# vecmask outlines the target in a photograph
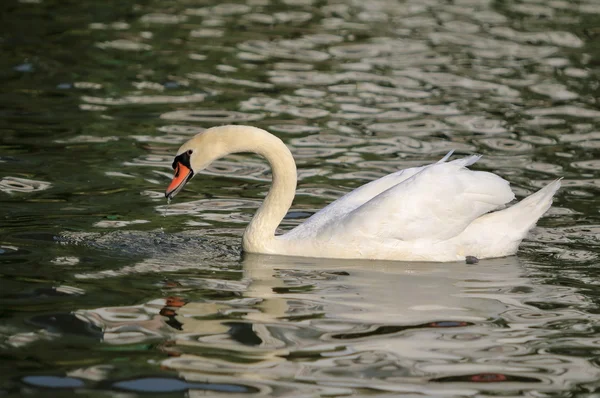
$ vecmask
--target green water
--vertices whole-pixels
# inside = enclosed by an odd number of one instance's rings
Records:
[[[0,199],[2,207],[0,230],[0,395],[107,396],[123,394],[292,396],[417,395],[593,396],[599,389],[598,189],[600,185],[599,35],[600,5],[596,0],[564,1],[370,1],[252,0],[236,3],[132,1],[109,2],[7,1],[0,6]],[[558,178],[565,178],[553,206],[522,245],[519,255],[472,265],[372,262],[240,256],[240,235],[270,185],[270,170],[261,158],[239,154],[219,161],[197,177],[167,207],[163,192],[171,179],[171,161],[179,145],[201,129],[226,123],[251,124],[272,131],[291,148],[299,168],[298,194],[280,230],[289,229],[334,199],[364,183],[399,169],[436,161],[453,148],[457,155],[484,154],[476,169],[495,172],[508,180],[519,198]]]

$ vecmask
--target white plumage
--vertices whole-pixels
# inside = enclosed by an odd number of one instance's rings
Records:
[[[191,150],[190,169],[195,173],[216,159],[233,152],[256,152],[267,158],[273,169],[273,185],[263,204],[246,230],[243,241],[244,249],[250,252],[315,257],[397,260],[444,261],[464,260],[467,255],[481,258],[507,256],[516,252],[521,241],[550,206],[554,194],[560,186],[560,181],[554,181],[541,190],[509,208],[493,212],[515,198],[508,182],[492,173],[467,169],[481,157],[475,155],[447,162],[451,153],[435,164],[406,169],[390,174],[356,189],[322,209],[296,228],[283,235],[275,236],[275,230],[290,206],[295,193],[296,179],[295,163],[287,147],[276,137],[263,130],[247,126],[223,126],[206,130],[183,145],[178,152],[178,156]],[[175,188],[166,194],[171,197]]]

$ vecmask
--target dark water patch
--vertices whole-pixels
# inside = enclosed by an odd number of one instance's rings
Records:
[[[413,329],[436,328],[449,328],[466,327],[474,324],[468,322],[452,321],[439,321],[418,325],[394,326],[382,326],[374,327],[371,331],[339,334],[333,334],[330,338],[343,340],[363,338],[367,337],[394,334]]]
[[[58,313],[54,314],[38,315],[30,318],[28,322],[35,326],[40,327],[52,333],[69,334],[86,337],[90,337],[99,340],[102,336],[102,329],[96,325],[86,322],[79,318],[75,314],[67,313]]]
[[[82,380],[75,378],[69,377],[47,376],[27,376],[22,378],[22,382],[30,386],[45,388],[50,389],[77,389],[85,387],[86,383]]]
[[[499,373],[479,373],[481,374],[476,374],[444,377],[430,380],[431,382],[446,383],[457,382],[480,383],[501,383],[508,382],[506,383],[514,382],[539,383],[542,381],[534,378],[515,375],[511,375]]]
[[[231,328],[228,333],[231,337],[233,339],[245,345],[256,346],[260,345],[263,342],[259,336],[253,331],[252,324],[246,323],[224,323]]]
[[[35,376],[24,376],[21,381],[24,385],[37,388],[43,390],[76,390],[87,389],[90,394],[91,390],[108,391],[120,391],[143,394],[159,394],[194,391],[226,393],[255,393],[259,391],[256,387],[248,386],[241,384],[198,382],[187,381],[182,379],[173,378],[169,378],[162,376],[143,376],[124,380],[112,381],[107,380],[100,383],[67,376],[45,376],[41,375]]]
[[[109,386],[113,389],[131,392],[144,393],[162,393],[192,391],[214,392],[234,394],[235,393],[257,393],[259,389],[249,386],[221,383],[207,383],[193,382],[177,379],[172,379],[161,377],[144,377],[135,379],[114,382]]]

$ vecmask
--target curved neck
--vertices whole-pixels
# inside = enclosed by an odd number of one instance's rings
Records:
[[[222,148],[225,152],[222,156],[230,153],[245,152],[254,152],[264,157],[269,163],[272,170],[272,185],[265,199],[246,228],[243,238],[243,249],[248,252],[257,252],[266,253],[270,252],[269,247],[275,237],[275,233],[277,228],[289,209],[294,199],[297,181],[296,164],[290,151],[280,139],[262,129],[246,126],[227,126],[226,128],[220,127],[219,140],[224,144]]]

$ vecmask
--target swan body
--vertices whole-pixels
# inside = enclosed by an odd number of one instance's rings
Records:
[[[217,159],[231,153],[254,152],[266,158],[272,168],[273,182],[268,194],[244,233],[242,245],[245,252],[309,257],[419,261],[451,261],[464,260],[468,255],[480,258],[500,257],[515,254],[521,241],[551,205],[553,196],[560,186],[558,179],[513,206],[498,210],[515,197],[507,181],[492,173],[467,169],[481,157],[474,155],[448,162],[451,152],[437,163],[401,170],[366,184],[340,198],[313,215],[302,224],[282,235],[275,236],[276,230],[294,200],[297,179],[295,162],[287,146],[278,138],[264,130],[255,127],[234,125],[210,128],[200,133],[181,146],[173,163],[175,175],[165,194],[169,200],[198,172]]]

